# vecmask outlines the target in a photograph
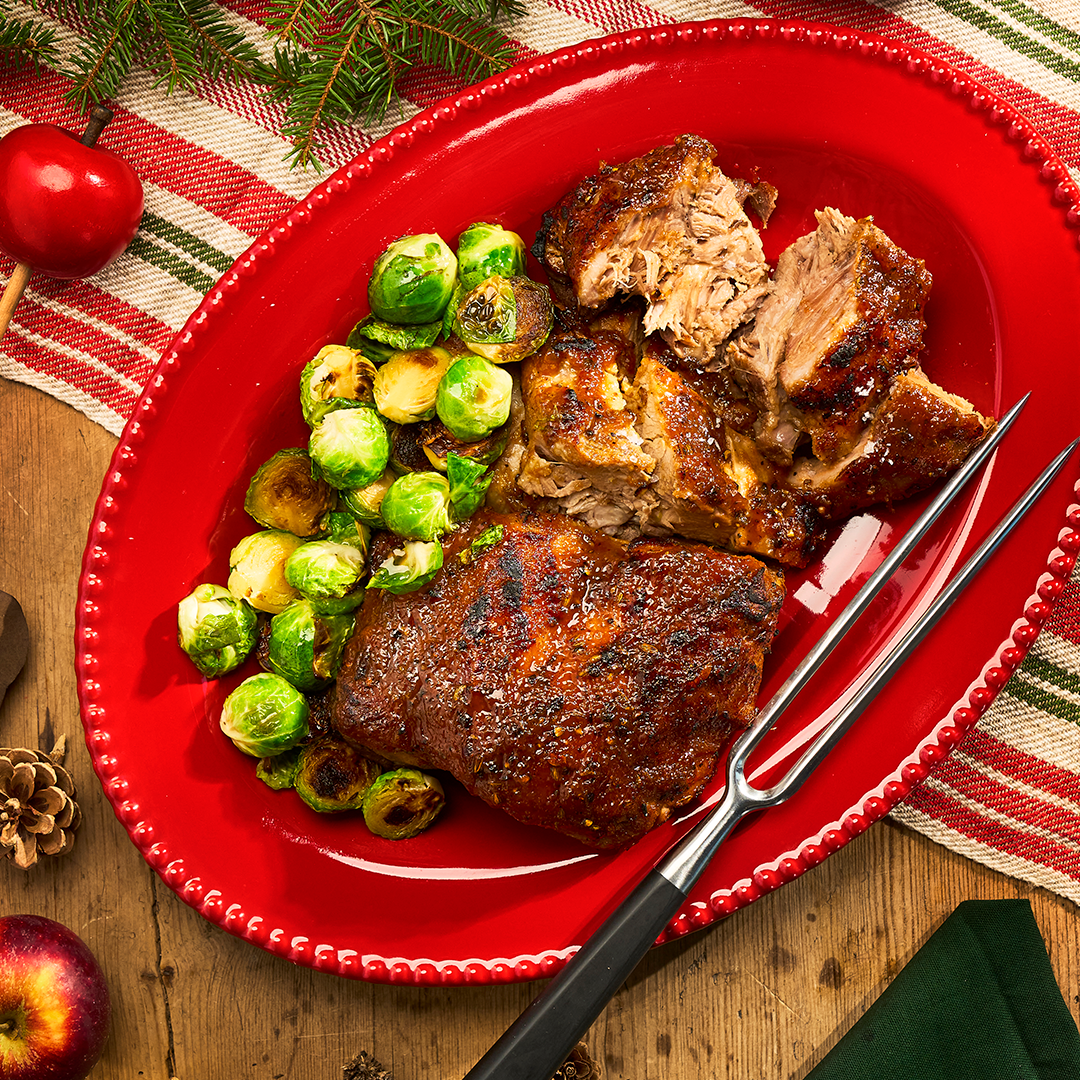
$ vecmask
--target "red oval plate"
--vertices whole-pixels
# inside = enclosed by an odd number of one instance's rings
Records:
[[[215,924],[294,961],[355,978],[446,985],[524,979],[552,974],[687,823],[665,825],[625,854],[597,855],[564,838],[522,826],[450,785],[448,812],[427,835],[397,844],[374,837],[354,818],[316,815],[291,794],[270,792],[216,727],[220,702],[238,678],[203,682],[175,644],[175,603],[198,582],[225,580],[229,549],[254,526],[241,509],[247,479],[277,449],[307,439],[296,400],[299,369],[324,343],[341,341],[363,310],[369,266],[386,242],[405,232],[437,231],[449,239],[474,220],[497,220],[531,238],[542,212],[601,161],[621,161],[690,130],[712,139],[729,173],[756,172],[780,188],[780,205],[764,236],[770,258],[814,225],[813,210],[830,204],[855,217],[870,214],[901,246],[925,259],[934,277],[925,365],[932,377],[996,415],[1030,389],[1032,399],[991,466],[903,571],[774,732],[756,772],[771,775],[879,649],[925,604],[927,595],[1071,435],[1065,404],[1079,401],[1075,315],[1080,309],[1078,250],[1065,213],[1078,194],[1066,171],[1020,116],[967,77],[905,46],[827,27],[761,21],[680,25],[589,42],[525,64],[416,117],[320,185],[246,252],[210,293],[165,353],[117,447],[93,518],[80,587],[77,646],[80,701],[93,764],[122,823],[165,883]],[[977,718],[986,667],[1016,662],[1031,632],[1021,618],[1059,534],[1071,488],[1063,477],[913,659],[793,800],[748,821],[729,838],[668,936],[702,926],[811,867],[887,811]],[[917,512],[922,501],[848,522],[818,565],[790,577],[785,623],[768,664],[763,696],[776,686]]]

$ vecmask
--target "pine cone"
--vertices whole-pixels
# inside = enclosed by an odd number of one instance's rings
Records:
[[[74,800],[75,788],[71,777],[61,764],[64,758],[66,738],[62,735],[51,753],[22,748],[0,749],[0,850],[21,869],[28,869],[36,863],[39,855],[60,855],[70,851],[74,843],[74,833],[81,820],[81,811]]]
[[[603,1075],[599,1064],[590,1057],[587,1044],[581,1040],[574,1048],[567,1060],[556,1073],[552,1080],[598,1080]]]

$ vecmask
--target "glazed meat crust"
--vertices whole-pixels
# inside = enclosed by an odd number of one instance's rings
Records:
[[[599,849],[630,844],[700,793],[733,729],[747,725],[753,717],[764,655],[771,643],[783,594],[783,577],[751,557],[729,555],[701,545],[652,540],[624,544],[563,516],[482,513],[447,538],[444,569],[430,586],[408,595],[368,594],[345,652],[333,707],[333,726],[349,741],[387,759],[450,772],[470,791],[525,823],[551,828]],[[470,559],[471,541],[495,524],[503,529],[501,542]]]

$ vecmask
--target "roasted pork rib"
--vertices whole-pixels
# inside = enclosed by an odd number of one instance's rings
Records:
[[[602,849],[627,845],[701,793],[732,730],[746,725],[754,714],[763,658],[771,643],[783,594],[783,577],[752,558],[726,554],[703,545],[645,540],[627,545],[562,516],[481,513],[447,538],[444,568],[432,584],[411,594],[368,593],[344,656],[333,705],[333,725],[346,739],[386,759],[450,772],[470,791],[525,823],[545,826]],[[472,541],[493,525],[502,529],[502,540],[475,558],[470,555]],[[383,558],[397,540],[384,534],[372,557]]]

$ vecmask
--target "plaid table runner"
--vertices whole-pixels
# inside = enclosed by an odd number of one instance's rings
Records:
[[[263,230],[315,184],[315,174],[287,168],[279,108],[253,89],[205,84],[196,95],[167,96],[148,73],[135,74],[125,85],[102,144],[125,156],[145,183],[146,209],[139,234],[124,255],[93,279],[65,283],[35,275],[0,346],[0,376],[28,383],[67,402],[116,435],[120,433],[160,354],[217,279]],[[1080,575],[1068,576],[1075,556],[1066,549],[1055,607],[1018,669],[969,736],[893,814],[895,819],[980,862],[1080,901]],[[896,39],[932,53],[981,82],[1026,116],[1080,183],[1080,0],[759,0],[754,4],[725,0],[528,0],[526,15],[511,27],[523,59],[608,33],[695,19],[800,19],[836,24]],[[82,131],[83,118],[62,100],[68,85],[50,70],[0,71],[0,133],[28,122],[52,122]],[[342,165],[411,115],[461,88],[446,78],[414,78],[399,109],[378,127],[341,126],[329,134],[322,160],[330,170]],[[265,5],[258,0],[231,0],[221,5],[229,19],[257,36]],[[61,50],[75,52],[81,40],[72,28],[53,20]],[[0,255],[0,282],[8,281],[14,262]],[[17,2],[10,5],[15,13],[48,18]],[[1071,529],[1080,529],[1080,509],[1072,507]]]

